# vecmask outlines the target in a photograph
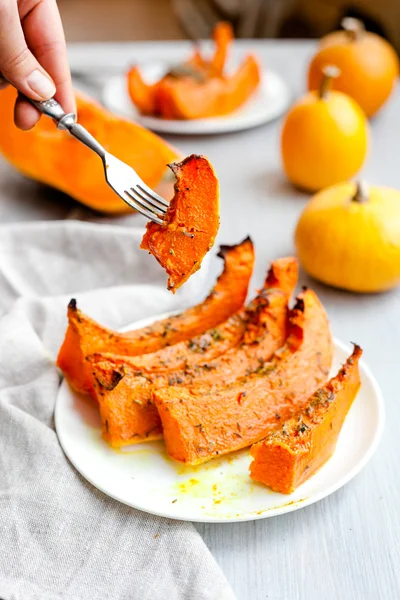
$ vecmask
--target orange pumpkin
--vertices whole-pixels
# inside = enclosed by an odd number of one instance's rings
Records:
[[[144,114],[157,116],[169,119],[196,119],[229,114],[241,106],[250,96],[258,86],[260,81],[260,67],[254,55],[249,55],[235,73],[228,76],[223,73],[230,45],[233,38],[233,32],[231,26],[226,23],[219,23],[216,27],[214,33],[214,39],[216,46],[215,54],[210,61],[204,58],[197,49],[188,61],[172,69],[159,81],[152,85],[146,84],[141,75],[139,68],[135,66],[129,71],[127,77],[128,91],[132,100],[139,110]]]
[[[368,124],[361,108],[348,96],[340,92],[329,90],[330,84],[337,74],[336,68],[332,66],[324,68],[324,76],[319,90],[310,92],[296,102],[287,115],[283,126],[281,140],[281,150],[284,169],[290,181],[300,188],[311,191],[315,191],[350,178],[355,175],[362,165],[367,154],[368,142]]]
[[[333,85],[334,89],[345,93],[352,97],[361,107],[369,118],[374,115],[387,100],[393,89],[398,76],[399,64],[396,52],[388,42],[376,34],[365,31],[362,23],[356,19],[347,18],[342,21],[344,30],[331,33],[322,39],[320,46],[309,67],[308,80],[308,90],[315,90],[320,86],[322,75],[322,68],[329,64],[333,64],[340,68],[341,73]]]
[[[27,132],[20,131],[14,124],[13,116],[16,93],[15,88],[10,87],[0,92],[0,112],[1,116],[0,139],[0,150],[6,158],[25,175],[61,190],[91,208],[108,213],[124,213],[132,210],[112,190],[105,181],[101,160],[91,151],[67,133],[58,131],[53,122],[47,118],[42,118],[35,128]],[[77,98],[78,114],[79,122],[91,132],[106,149],[134,168],[150,187],[157,187],[166,171],[166,164],[178,158],[178,153],[160,138],[137,124],[113,115],[88,97],[78,93]]]

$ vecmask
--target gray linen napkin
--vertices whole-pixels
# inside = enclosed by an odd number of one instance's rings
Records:
[[[197,273],[179,295],[174,296],[165,290],[165,276],[154,260],[138,248],[142,231],[126,228],[67,221],[0,226],[0,599],[5,600],[155,600],[167,598],[171,600],[233,600],[233,592],[192,524],[158,518],[132,509],[109,498],[87,483],[66,459],[59,445],[54,428],[53,411],[60,380],[55,364],[55,358],[66,328],[66,306],[70,297],[76,297],[80,306],[103,323],[113,327],[125,325],[135,320],[196,301],[205,291],[206,268]]]

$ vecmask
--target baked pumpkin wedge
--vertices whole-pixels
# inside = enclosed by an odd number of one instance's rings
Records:
[[[54,187],[64,192],[93,209],[107,213],[123,213],[132,212],[131,208],[115,194],[105,181],[102,163],[98,156],[66,132],[59,131],[51,120],[44,118],[30,131],[22,131],[14,125],[14,106],[17,95],[16,89],[10,86],[0,92],[0,112],[1,116],[0,139],[0,151],[9,162],[26,176]],[[79,121],[110,152],[135,169],[141,178],[152,188],[157,188],[167,170],[165,165],[179,158],[179,153],[158,136],[135,123],[112,114],[86,95],[76,92],[76,96]]]
[[[86,357],[97,352],[109,351],[118,354],[132,356],[154,352],[159,349],[191,338],[219,325],[242,308],[246,298],[254,264],[254,249],[252,241],[248,238],[236,246],[222,246],[219,255],[224,261],[224,268],[212,291],[202,303],[181,313],[156,322],[144,328],[124,333],[119,333],[100,325],[79,310],[75,300],[71,300],[68,309],[68,326],[65,338],[58,356],[57,364],[73,388],[82,393],[92,393],[93,385],[91,369]]]
[[[204,256],[213,246],[219,227],[219,187],[218,180],[209,161],[204,156],[192,155],[180,162],[169,165],[176,177],[175,190],[174,196],[170,203],[162,224],[151,222],[147,223],[146,231],[141,244],[141,248],[148,250],[157,260],[166,271],[168,275],[168,287],[173,293],[195,272],[200,268]]]
[[[251,451],[253,458],[250,468],[251,478],[264,484],[273,490],[285,494],[290,494],[316,472],[333,454],[343,423],[360,387],[359,360],[362,354],[361,347],[355,346],[353,352],[337,375],[311,397],[309,402],[302,412],[284,423],[280,429],[272,433],[264,440],[252,446]]]
[[[289,336],[284,346],[278,350],[269,362],[260,363],[258,372],[239,378],[230,385],[214,386],[197,385],[165,388],[154,391],[153,398],[160,415],[168,454],[176,460],[193,465],[205,462],[213,457],[231,452],[253,444],[278,427],[280,422],[291,417],[303,408],[309,397],[327,378],[331,364],[333,351],[332,339],[326,313],[315,293],[307,289],[299,296],[289,319]]]
[[[269,274],[264,288],[249,306],[247,324],[240,345],[233,347],[225,353],[211,361],[205,361],[202,354],[193,355],[183,370],[146,371],[135,369],[135,359],[108,356],[108,361],[104,355],[89,357],[92,361],[96,397],[98,401],[103,425],[103,437],[114,447],[140,442],[162,436],[161,424],[157,411],[152,402],[153,390],[161,387],[187,385],[193,382],[211,385],[215,381],[226,384],[231,382],[250,371],[256,371],[262,362],[268,360],[277,349],[283,345],[287,335],[287,305],[290,292],[269,286],[271,282],[278,283],[274,276]],[[281,262],[282,271],[291,269],[293,273],[297,272],[297,262],[293,259],[283,259],[273,264]],[[294,276],[292,290],[296,279]]]
[[[219,23],[214,31],[215,53],[211,60],[204,59],[197,48],[192,57],[184,63],[173,68],[159,81],[151,85],[144,81],[138,67],[134,65],[127,75],[128,92],[133,102],[142,113],[169,119],[197,119],[224,115],[232,112],[241,106],[258,87],[261,79],[260,67],[255,56],[249,55],[231,76],[223,73],[233,36],[232,27],[227,23]]]
[[[180,370],[186,370],[199,363],[208,363],[243,343],[256,345],[257,341],[266,333],[277,334],[277,339],[281,339],[287,310],[287,304],[296,286],[298,275],[298,264],[297,259],[291,257],[278,259],[272,262],[263,287],[255,298],[246,306],[218,326],[188,340],[160,349],[155,352],[137,356],[123,356],[108,352],[102,352],[94,354],[90,357],[91,363],[109,362],[110,368],[115,369],[119,366],[128,367],[133,371],[146,373],[151,372],[168,372]],[[272,296],[272,289],[279,289],[284,295]],[[268,319],[268,305],[271,305],[271,319]],[[261,312],[267,310],[264,324]]]

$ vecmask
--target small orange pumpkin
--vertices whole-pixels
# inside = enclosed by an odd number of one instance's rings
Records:
[[[399,62],[396,52],[388,42],[376,34],[366,31],[361,21],[351,18],[345,18],[342,22],[344,30],[331,33],[321,40],[320,48],[314,57],[310,65],[308,75],[308,90],[316,90],[321,84],[323,66],[334,64],[342,71],[333,84],[334,89],[345,93],[352,97],[361,107],[369,118],[374,115],[388,99],[393,89],[398,76],[399,68]]]
[[[333,79],[338,75],[338,70],[335,66],[325,67],[320,90],[310,92],[296,102],[287,115],[282,129],[281,144],[282,159],[285,172],[291,182],[299,188],[311,191],[316,191],[354,176],[362,165],[366,156],[368,144],[368,125],[362,109],[348,96],[340,92],[328,90]]]

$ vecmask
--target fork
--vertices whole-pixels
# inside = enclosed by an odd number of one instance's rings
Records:
[[[54,98],[39,102],[24,97],[43,114],[53,119],[59,130],[66,130],[74,137],[93,151],[101,158],[107,183],[124,202],[147,218],[159,224],[163,224],[163,219],[167,211],[169,202],[152,190],[139,176],[135,170],[105,150],[101,144],[81,125],[77,121],[76,115],[72,113],[66,113],[58,102]]]

